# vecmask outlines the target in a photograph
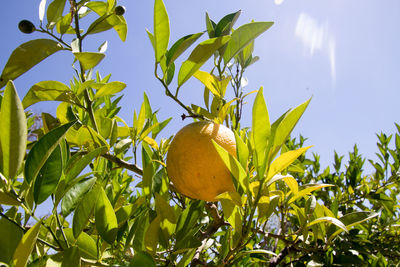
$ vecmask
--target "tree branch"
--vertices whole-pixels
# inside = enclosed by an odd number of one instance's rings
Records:
[[[107,154],[100,155],[104,158],[110,160],[110,161],[115,163],[119,166],[123,168],[127,169],[141,176],[143,175],[143,170],[138,166],[136,164],[132,164],[121,159],[113,155],[107,153]]]

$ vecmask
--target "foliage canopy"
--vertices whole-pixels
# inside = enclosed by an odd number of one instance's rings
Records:
[[[154,0],[154,32],[147,32],[154,50],[155,77],[162,85],[168,98],[184,111],[182,119],[215,121],[234,130],[237,148],[235,157],[215,143],[215,150],[231,173],[235,191],[217,195],[218,202],[208,202],[189,199],[176,191],[166,172],[166,157],[172,137],[163,138],[159,135],[172,118],[160,122],[145,93],[142,105],[133,114],[134,121],[130,126],[119,115],[120,92],[127,88],[125,83],[111,80],[111,75],[102,76],[96,69],[104,57],[106,45],[101,45],[97,52],[82,51],[82,43],[93,34],[114,30],[122,41],[126,40],[127,24],[124,18],[125,8],[118,5],[116,0],[98,1],[53,0],[46,6],[46,0],[42,0],[39,9],[39,26],[24,20],[18,26],[23,33],[39,32],[48,37],[25,42],[13,51],[1,74],[0,87],[0,113],[0,261],[11,266],[75,266],[86,265],[109,266],[194,266],[198,265],[271,266],[292,264],[296,266],[344,266],[353,265],[394,266],[399,260],[399,208],[400,126],[395,137],[395,149],[389,147],[393,135],[378,134],[379,162],[370,161],[375,170],[373,175],[364,175],[363,168],[365,161],[355,147],[346,166],[342,167],[342,157],[335,153],[333,169],[320,170],[319,156],[307,157],[304,137],[297,140],[289,136],[309,104],[309,100],[289,110],[274,121],[270,119],[262,88],[246,93],[242,85],[243,73],[259,59],[253,55],[255,39],[273,26],[273,22],[253,22],[235,27],[240,11],[229,14],[215,23],[206,13],[205,31],[183,36],[171,45],[169,18],[163,0]],[[21,100],[13,81],[43,60],[60,51],[70,52],[75,73],[69,84],[51,80],[35,83]],[[204,106],[183,103],[179,93],[193,76],[204,85]],[[60,101],[55,114],[40,114],[41,127],[34,127],[37,116],[30,113],[28,107],[43,101]],[[242,127],[240,123],[246,96],[256,94],[252,109],[251,127]],[[39,218],[35,215],[37,206],[48,200],[53,204],[49,216]],[[85,30],[80,25],[90,12],[97,15]],[[227,89],[234,91],[234,99],[227,99]],[[211,58],[213,62],[211,70],[204,70]],[[189,56],[180,62],[185,50]]]

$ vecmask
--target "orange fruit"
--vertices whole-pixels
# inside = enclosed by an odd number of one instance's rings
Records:
[[[230,172],[218,154],[211,140],[213,140],[229,152],[232,156],[236,157],[236,145],[234,133],[229,129],[223,125],[206,121],[192,123],[182,128],[176,135],[170,145],[167,156],[167,174],[179,193],[191,198],[208,201],[217,201],[216,196],[227,191],[235,191]]]

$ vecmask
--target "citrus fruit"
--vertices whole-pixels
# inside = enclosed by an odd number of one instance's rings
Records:
[[[227,191],[235,191],[230,172],[218,154],[211,140],[213,140],[229,152],[232,156],[236,157],[236,145],[234,133],[229,129],[223,125],[211,122],[202,121],[189,124],[182,128],[175,136],[168,150],[167,159],[167,174],[179,193],[194,199],[209,201],[217,201],[216,196]]]
[[[19,22],[18,27],[20,31],[24,33],[29,34],[35,31],[35,27],[33,23],[31,21],[27,20],[23,20]]]
[[[126,8],[123,6],[117,6],[115,9],[115,14],[120,16],[124,15],[125,11],[126,13]]]

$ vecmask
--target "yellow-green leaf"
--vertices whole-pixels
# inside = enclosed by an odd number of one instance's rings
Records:
[[[105,56],[106,55],[102,53],[92,52],[77,52],[73,53],[75,57],[81,64],[84,70],[87,70],[93,68],[98,65]]]
[[[13,263],[15,267],[22,267],[26,266],[27,262],[36,242],[42,222],[43,221],[39,221],[31,228],[26,232],[20,241],[14,253],[13,259]]]
[[[112,206],[103,188],[101,186],[99,189],[99,197],[98,197],[95,209],[95,218],[96,228],[100,235],[104,240],[110,244],[112,244],[117,236],[118,228],[118,224],[116,216]]]
[[[96,92],[95,97],[96,98],[102,97],[102,96],[115,94],[123,90],[126,86],[126,84],[122,82],[114,81],[115,82],[111,82],[104,85]]]
[[[301,155],[311,147],[312,146],[308,146],[308,147],[299,148],[299,149],[286,152],[281,155],[271,163],[270,167],[267,174],[267,180],[271,179],[273,176],[279,173],[285,169],[292,163]]]
[[[14,80],[21,75],[46,58],[54,53],[64,49],[62,45],[55,41],[48,39],[36,39],[25,43],[16,48],[12,53],[5,66],[2,72],[0,80],[0,89],[10,80]]]
[[[25,113],[17,92],[13,83],[10,80],[7,84],[2,101],[0,113],[0,127],[1,131],[0,138],[0,161],[0,170],[9,181],[15,178],[25,156],[26,150],[27,127]]]
[[[288,203],[289,204],[293,203],[293,202],[302,197],[316,190],[326,187],[334,186],[335,185],[327,184],[317,184],[315,185],[307,185],[307,187],[306,188],[301,190],[296,194],[294,194]]]
[[[164,4],[162,0],[155,0],[154,5],[154,45],[156,62],[159,62],[164,55],[168,47],[170,32],[169,20],[167,12]]]
[[[159,235],[160,224],[161,220],[161,216],[159,214],[150,224],[146,232],[144,239],[144,244],[147,251],[151,254],[155,254],[157,247]]]
[[[221,36],[223,37],[213,38],[202,42],[198,45],[194,49],[187,60],[183,62],[179,71],[178,78],[178,85],[179,87],[189,79],[214,53],[217,49],[224,45],[231,38],[228,36]]]

